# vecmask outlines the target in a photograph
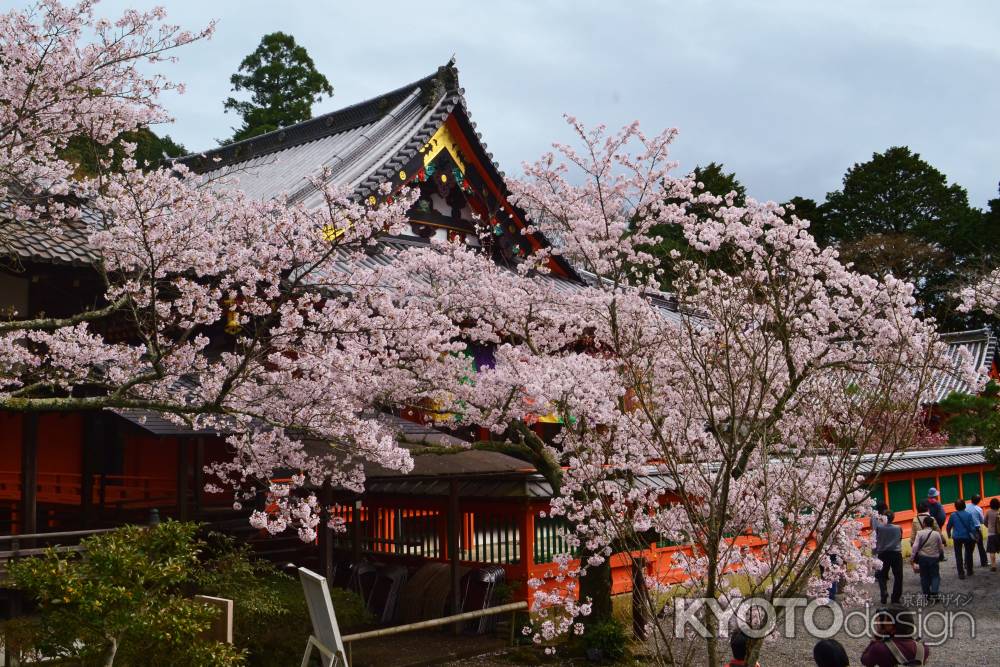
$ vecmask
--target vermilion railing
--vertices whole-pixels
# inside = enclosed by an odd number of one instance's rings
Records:
[[[176,495],[176,480],[172,478],[126,475],[104,475],[96,474],[93,476],[92,503],[97,504],[141,503],[145,501],[162,500]],[[81,500],[83,476],[79,473],[53,473],[39,472],[37,478],[37,502],[60,504],[79,504]],[[21,476],[19,471],[0,471],[0,500],[19,500],[21,496]]]

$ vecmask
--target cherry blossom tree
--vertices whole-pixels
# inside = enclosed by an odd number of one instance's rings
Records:
[[[141,73],[167,59],[176,48],[210,35],[212,27],[194,34],[165,23],[162,9],[146,13],[129,10],[114,22],[95,18],[93,1],[70,6],[47,0],[25,11],[12,11],[0,17],[0,237],[5,250],[18,235],[45,234],[68,243],[73,234],[84,236],[101,288],[96,305],[64,317],[17,315],[0,323],[0,409],[19,411],[127,409],[152,410],[195,427],[220,429],[237,452],[233,461],[215,466],[216,475],[236,488],[238,501],[254,495],[254,481],[273,479],[279,471],[293,471],[292,483],[271,487],[274,513],[254,513],[252,523],[276,532],[295,527],[303,539],[313,539],[318,521],[316,497],[293,490],[327,483],[359,491],[363,488],[362,461],[406,471],[413,462],[377,417],[379,409],[407,400],[433,399],[446,378],[457,377],[456,328],[448,318],[398,302],[377,270],[337,268],[354,264],[383,234],[397,232],[415,198],[404,191],[373,206],[331,186],[323,172],[314,177],[324,202],[311,210],[280,199],[261,203],[242,196],[236,183],[210,183],[179,165],[148,169],[127,157],[120,168],[82,177],[60,156],[70,139],[81,136],[106,145],[123,133],[167,119],[157,97],[162,91],[181,88],[160,77]]]
[[[225,430],[237,456],[213,471],[242,495],[280,470],[298,471],[290,483],[270,488],[275,513],[254,513],[253,524],[278,532],[291,527],[310,540],[318,523],[316,498],[297,489],[328,483],[361,491],[363,460],[406,471],[412,463],[377,417],[378,410],[401,405],[437,406],[441,417],[489,427],[499,444],[526,449],[556,480],[552,514],[567,518],[569,552],[558,559],[552,574],[561,586],[538,591],[539,642],[579,627],[592,602],[576,586],[582,574],[657,538],[680,544],[674,565],[688,596],[713,598],[733,608],[745,597],[823,596],[835,579],[855,596],[874,568],[854,517],[871,513],[861,476],[862,464],[874,473],[920,433],[921,403],[934,369],[946,363],[932,325],[915,317],[912,285],[855,274],[811,239],[807,224],[773,204],[707,195],[692,178],[673,177],[668,154],[674,131],[648,137],[634,124],[615,134],[571,121],[580,148],[559,145],[510,187],[536,230],[555,242],[510,269],[469,248],[445,243],[406,252],[383,269],[362,269],[361,256],[375,248],[380,235],[399,231],[416,193],[384,191],[377,205],[361,202],[315,175],[324,205],[309,209],[283,199],[261,202],[242,196],[237,183],[211,183],[178,165],[147,169],[126,158],[121,169],[78,178],[60,154],[70,138],[83,135],[101,143],[166,118],[157,96],[173,84],[140,71],[212,30],[191,34],[164,23],[162,12],[127,12],[114,23],[94,18],[91,1],[68,7],[52,0],[0,17],[0,242],[22,233],[84,234],[102,287],[98,304],[64,318],[19,316],[0,323],[0,410],[149,409],[191,425]],[[675,260],[671,295],[659,291],[655,228],[676,224],[697,256]],[[663,623],[652,628],[665,662],[690,662]],[[461,353],[469,343],[494,347],[494,363],[474,373]],[[553,253],[577,268],[580,281],[558,280],[548,272]],[[545,441],[529,427],[549,413],[563,425],[558,435]],[[705,613],[707,656],[717,660],[718,620]]]
[[[993,316],[1000,311],[1000,270],[994,270],[981,275],[971,284],[966,286],[959,291],[960,304],[959,308],[963,312],[978,310]]]
[[[810,238],[808,224],[774,204],[707,195],[693,179],[672,177],[668,151],[675,132],[649,137],[634,124],[614,134],[601,127],[591,131],[569,118],[581,148],[562,145],[526,170],[526,180],[511,185],[517,202],[555,245],[530,257],[513,272],[457,246],[412,254],[408,270],[424,276],[421,302],[462,324],[465,339],[495,347],[495,363],[456,388],[449,410],[538,450],[541,457],[561,465],[560,485],[551,513],[569,520],[568,550],[551,574],[562,586],[537,590],[538,642],[579,627],[593,602],[580,595],[575,580],[619,551],[631,557],[657,539],[680,545],[672,567],[687,597],[709,598],[734,611],[747,598],[825,597],[835,580],[849,599],[858,597],[876,567],[857,517],[872,515],[863,475],[878,474],[894,453],[909,448],[922,433],[922,402],[935,371],[951,370],[931,323],[914,317],[913,286],[889,277],[879,280],[853,272]],[[652,228],[677,224],[701,258],[677,260],[673,295],[658,291],[656,260],[642,250],[655,244]],[[700,616],[707,630],[700,655],[692,642],[674,642],[669,621],[652,626],[661,659],[668,664],[686,664],[707,653],[711,665],[719,659],[718,636],[727,630],[708,612]],[[545,274],[547,253],[559,253],[580,270],[587,284],[573,289]],[[524,425],[551,411],[563,425],[553,441],[531,443]],[[710,268],[719,252],[727,255],[726,272]],[[649,586],[663,591],[663,583],[650,576]],[[671,609],[650,608],[668,618]]]

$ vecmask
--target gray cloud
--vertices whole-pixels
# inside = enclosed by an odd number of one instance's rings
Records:
[[[192,149],[211,148],[238,120],[222,113],[221,101],[229,94],[228,77],[264,33],[280,29],[291,33],[308,49],[337,92],[314,109],[316,114],[361,100],[425,75],[455,53],[474,119],[501,165],[511,173],[549,148],[551,141],[569,139],[560,115],[567,111],[589,123],[604,122],[613,127],[638,118],[649,131],[671,126],[682,130],[674,154],[684,170],[715,159],[734,169],[756,198],[784,200],[796,194],[819,198],[838,186],[846,167],[892,145],[907,144],[968,190],[976,206],[995,196],[1000,173],[1000,85],[1000,5],[994,2],[940,3],[920,0],[811,2],[796,0],[577,2],[392,2],[206,1],[168,0],[169,19],[193,28],[217,17],[220,25],[214,40],[184,49],[169,75],[187,83],[188,93],[166,101],[176,120],[166,131]],[[154,4],[113,0],[100,4],[99,12],[110,14],[125,6]]]

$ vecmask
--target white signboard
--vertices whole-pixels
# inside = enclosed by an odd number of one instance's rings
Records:
[[[309,654],[315,646],[320,652],[323,667],[347,667],[346,656],[330,595],[326,578],[304,568],[299,568],[300,577],[308,607],[313,629],[313,633],[308,642],[302,664],[304,666],[308,664]]]

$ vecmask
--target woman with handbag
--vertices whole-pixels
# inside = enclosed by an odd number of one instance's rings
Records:
[[[913,537],[911,561],[914,570],[919,572],[922,592],[931,601],[936,600],[939,594],[940,576],[940,562],[944,556],[944,542],[940,532],[936,528],[936,520],[929,516],[924,518],[924,528]]]

